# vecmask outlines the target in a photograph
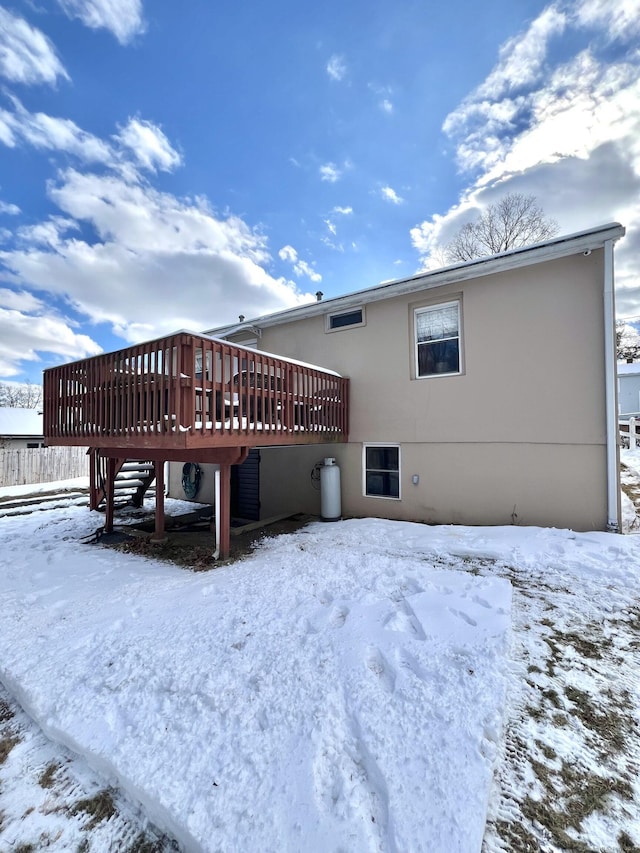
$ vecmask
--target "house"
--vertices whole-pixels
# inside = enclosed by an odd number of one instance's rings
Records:
[[[633,362],[631,363],[618,363],[617,367],[618,385],[618,411],[621,417],[640,414],[640,362]]]
[[[335,458],[341,470],[342,511],[344,515],[382,517],[438,523],[546,525],[580,529],[617,529],[619,520],[616,434],[613,280],[613,246],[625,230],[616,223],[499,255],[381,285],[231,326],[211,329],[209,334],[297,359],[303,357],[350,377],[349,441],[336,447],[266,447],[260,450],[258,485],[261,518],[297,511],[318,512],[317,470],[324,456]],[[180,495],[179,478],[172,476],[170,493]]]
[[[117,467],[127,458],[156,460],[156,536],[162,537],[163,462],[170,461],[169,494],[182,497],[197,464],[200,490],[195,499],[215,501],[223,553],[228,549],[228,527],[233,485],[249,494],[261,518],[302,511],[319,513],[318,475],[326,459],[335,459],[341,471],[342,514],[454,524],[516,524],[618,530],[620,520],[615,359],[613,250],[625,228],[615,223],[537,244],[213,330],[200,336],[188,332],[45,371],[45,433],[48,443],[88,444],[92,449],[92,477],[104,484],[108,499],[107,526],[113,522],[109,502]]]
[[[6,407],[0,407],[0,447],[8,449],[37,448],[44,447],[44,440],[42,416],[42,412],[32,408]]]

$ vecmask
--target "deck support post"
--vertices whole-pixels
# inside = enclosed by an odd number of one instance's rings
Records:
[[[149,540],[155,544],[164,544],[167,540],[165,529],[164,487],[165,489],[164,476],[164,460],[157,460],[155,464],[155,530]]]
[[[220,505],[215,507],[219,518],[220,541],[216,543],[220,559],[228,559],[230,552],[230,521],[231,511],[230,507],[231,499],[231,466],[228,464],[220,464],[219,471],[219,491]]]
[[[115,457],[109,457],[107,461],[106,496],[105,523],[104,527],[105,532],[109,533],[113,531],[114,519],[115,485],[115,481],[118,461]]]

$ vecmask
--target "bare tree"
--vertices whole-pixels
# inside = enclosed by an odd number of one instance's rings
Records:
[[[545,216],[534,195],[524,195],[520,193],[510,193],[495,204],[489,205],[477,221],[465,224],[445,248],[446,257],[449,263],[462,262],[542,241],[555,235],[559,229],[557,222]]]
[[[616,341],[617,359],[620,361],[634,361],[640,357],[640,334],[634,326],[623,320],[616,320]]]
[[[32,384],[31,382],[21,383],[12,383],[0,382],[0,407],[30,408],[38,409],[42,404],[43,390],[41,386]]]

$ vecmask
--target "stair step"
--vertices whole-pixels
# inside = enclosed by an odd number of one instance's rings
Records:
[[[114,487],[116,490],[129,489],[136,489],[144,485],[142,481],[136,478],[124,478],[120,479],[116,479],[114,483]]]
[[[127,462],[122,465],[120,472],[151,472],[154,467],[153,463],[138,462]]]

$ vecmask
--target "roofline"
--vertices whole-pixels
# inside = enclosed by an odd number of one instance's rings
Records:
[[[418,291],[440,287],[455,282],[459,282],[530,265],[538,262],[558,259],[589,250],[603,248],[606,242],[619,240],[625,233],[625,228],[616,221],[586,230],[554,238],[547,241],[431,271],[422,272],[408,278],[382,283],[370,288],[352,292],[345,295],[295,307],[249,320],[245,325],[263,328],[325,314]],[[206,334],[220,337],[238,330],[238,323],[207,329]]]

